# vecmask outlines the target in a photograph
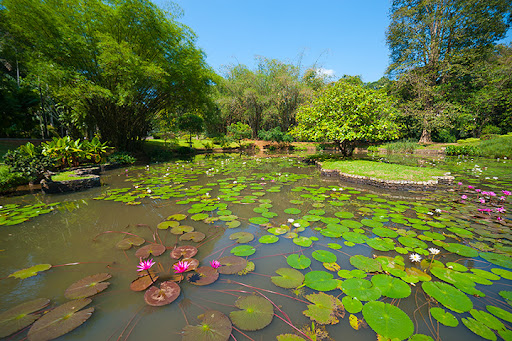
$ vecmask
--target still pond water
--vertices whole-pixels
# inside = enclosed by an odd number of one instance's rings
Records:
[[[0,313],[25,302],[40,298],[51,299],[44,312],[70,301],[69,286],[83,278],[100,273],[110,273],[107,289],[89,298],[93,301],[82,309],[94,307],[94,313],[81,326],[62,336],[58,340],[162,340],[201,339],[200,335],[218,335],[210,340],[251,340],[376,340],[377,333],[389,339],[452,340],[512,339],[512,259],[511,206],[512,175],[509,160],[431,159],[396,157],[389,161],[439,167],[456,174],[456,185],[434,192],[391,192],[320,177],[317,169],[291,157],[272,158],[231,155],[200,156],[192,160],[118,169],[102,175],[103,187],[77,193],[0,198]],[[161,255],[148,255],[157,263],[150,269],[158,287],[166,281],[176,281],[181,293],[172,303],[160,307],[146,304],[144,291],[131,291],[131,283],[146,271],[136,271],[144,247],[158,249],[166,246]],[[190,270],[180,279],[172,267],[179,261],[170,256],[174,248],[188,245],[206,276]],[[44,324],[29,333],[29,339],[44,339],[48,333],[61,334],[66,330],[65,321],[80,319],[69,310],[52,321],[54,330]],[[233,326],[229,337],[229,321],[219,313],[209,322],[196,329],[187,326],[201,325],[200,315],[213,309],[229,316]],[[36,274],[15,273],[39,264],[52,264]],[[18,340],[27,337],[28,326],[7,339]],[[100,289],[98,277],[81,286]],[[145,240],[144,244],[126,249],[137,236]],[[0,314],[0,333],[11,327]],[[215,272],[210,266],[211,260],[220,260],[222,266]],[[150,281],[147,276],[138,282]]]

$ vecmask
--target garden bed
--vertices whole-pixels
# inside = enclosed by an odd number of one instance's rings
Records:
[[[46,194],[61,193],[66,192],[79,191],[90,188],[101,186],[100,176],[98,175],[100,171],[100,167],[90,167],[92,168],[78,169],[59,173],[51,176],[51,180],[41,180],[41,190]]]

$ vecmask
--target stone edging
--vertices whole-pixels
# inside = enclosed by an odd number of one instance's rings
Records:
[[[314,161],[322,176],[332,177],[336,177],[344,181],[370,185],[382,188],[397,190],[419,190],[430,191],[435,190],[442,185],[452,185],[454,181],[454,176],[433,176],[431,180],[418,182],[402,180],[386,180],[365,176],[342,173],[334,169],[332,170],[322,169],[322,162]]]

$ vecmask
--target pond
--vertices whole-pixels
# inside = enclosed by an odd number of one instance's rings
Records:
[[[415,162],[451,170],[460,184],[434,192],[391,192],[320,177],[318,170],[291,157],[256,157],[221,155],[200,155],[190,160],[111,170],[102,176],[104,186],[83,192],[58,195],[30,195],[2,199],[0,211],[0,265],[0,337],[12,330],[11,340],[47,340],[62,334],[61,340],[245,340],[353,340],[398,339],[427,340],[435,339],[512,340],[512,267],[511,200],[512,176],[507,160],[432,159]],[[177,264],[188,256],[196,260],[182,275]],[[157,263],[148,270],[136,271],[145,256]],[[37,318],[33,310],[47,311],[58,306],[30,327],[23,327]],[[2,313],[17,305],[40,299],[10,314]],[[221,265],[215,271],[210,264],[216,259]],[[146,290],[154,279],[156,288]]]

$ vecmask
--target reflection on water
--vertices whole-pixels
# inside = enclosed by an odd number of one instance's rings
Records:
[[[407,256],[420,251],[423,259],[432,260],[425,248],[399,244],[400,237],[388,238],[393,246],[389,251],[381,245],[371,249],[366,240],[380,238],[375,228],[380,226],[443,250],[435,259],[443,263],[456,262],[470,268],[489,270],[500,267],[482,260],[447,252],[424,232],[437,232],[447,242],[469,245],[476,250],[477,241],[495,249],[497,240],[485,235],[490,227],[506,252],[512,238],[508,230],[474,215],[474,203],[461,203],[454,192],[388,192],[320,177],[316,168],[303,165],[295,159],[215,155],[198,156],[195,160],[109,171],[103,177],[104,186],[77,193],[57,195],[30,195],[2,199],[2,205],[17,204],[21,206],[57,203],[51,211],[19,224],[0,227],[0,279],[0,304],[2,311],[23,302],[40,297],[50,298],[53,306],[66,302],[63,293],[69,285],[86,276],[101,272],[111,272],[110,287],[93,298],[94,314],[84,325],[61,338],[65,340],[149,339],[154,340],[180,339],[180,330],[187,324],[198,324],[197,316],[207,309],[217,309],[229,315],[238,296],[261,292],[272,300],[297,328],[311,327],[311,320],[301,313],[307,309],[305,295],[317,292],[307,287],[291,290],[276,287],[270,280],[278,268],[290,268],[286,257],[293,253],[304,254],[312,260],[311,266],[300,272],[329,271],[311,255],[316,250],[327,250],[335,254],[341,269],[354,270],[349,257],[361,254],[369,258],[402,256],[405,268],[416,266],[428,272],[430,263],[412,264]],[[168,249],[189,244],[199,246],[197,258],[203,265],[227,255],[236,244],[228,236],[239,231],[251,232],[256,238],[249,243],[257,252],[246,257],[255,264],[254,272],[244,275],[221,275],[219,281],[201,288],[182,281],[180,298],[164,307],[150,307],[144,303],[143,293],[130,291],[129,284],[136,278],[139,259],[135,255],[136,247],[123,252],[114,246],[126,236],[122,232],[138,235],[150,242],[162,242]],[[481,160],[397,157],[386,156],[384,161],[442,167],[461,174],[458,178],[467,183],[483,183],[490,188],[510,189],[511,175],[507,163]],[[408,277],[412,295],[400,300],[382,297],[381,301],[399,306],[415,323],[415,332],[435,337],[477,340],[481,338],[461,324],[456,328],[444,327],[429,317],[428,307],[440,305],[422,292],[420,283]],[[159,230],[155,227],[171,215],[181,212],[189,217],[181,223],[206,234],[206,239],[198,243],[182,241],[169,230]],[[489,303],[511,311],[498,291],[510,290],[508,280],[502,278],[491,286],[475,285],[486,297],[470,297],[476,309],[482,310]],[[338,324],[324,328],[333,340],[375,340],[376,336],[371,327],[355,331],[349,324],[348,313]],[[283,333],[294,333],[294,328],[275,317],[273,322],[263,330],[243,333],[256,340],[270,340]],[[6,277],[13,272],[41,263],[51,263],[55,268],[23,280]],[[282,227],[287,229],[273,245],[260,243],[258,238],[269,234],[270,227]],[[174,262],[167,252],[155,259],[167,271]],[[293,241],[294,234],[312,240],[312,247],[303,247]],[[207,223],[190,218],[201,211],[212,218]],[[248,221],[255,217],[266,218],[270,224],[259,225]],[[457,227],[475,232],[473,238],[462,237]],[[345,294],[336,288],[326,293],[342,298]],[[470,174],[476,163],[481,167],[481,174]],[[287,221],[291,218],[302,223],[296,229]],[[240,221],[240,227],[228,228],[229,221]],[[246,338],[239,331],[232,331],[238,341]],[[299,208],[300,214],[284,213],[289,208]],[[27,335],[23,331],[12,339],[22,339]],[[334,271],[330,271],[336,279],[345,280]],[[363,276],[370,281],[373,272]],[[459,320],[468,314],[455,314]],[[286,320],[281,311],[274,312]]]

